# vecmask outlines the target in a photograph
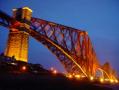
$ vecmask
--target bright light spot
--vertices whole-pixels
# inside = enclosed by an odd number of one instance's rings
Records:
[[[105,81],[109,81],[109,79],[105,79]]]
[[[10,63],[13,65],[17,65],[17,64],[13,62],[14,63]]]
[[[55,68],[51,67],[50,69],[53,74],[57,74],[57,70]]]
[[[100,82],[103,83],[104,81],[104,79],[102,78],[100,78]]]
[[[81,75],[82,79],[83,78],[87,76]]]
[[[118,83],[118,80],[116,78],[115,82]]]
[[[110,82],[113,83],[115,81],[112,79],[110,79]]]
[[[94,79],[93,75],[92,77],[91,75],[90,80],[93,81]]]
[[[71,74],[67,76],[69,79],[73,78],[73,76]]]
[[[53,74],[57,74],[57,71],[55,70],[53,70]]]
[[[50,70],[53,71],[54,69],[55,68],[51,67]]]
[[[26,70],[26,66],[22,66],[22,70],[25,71]]]
[[[31,12],[33,11],[28,7],[23,7],[23,9],[26,9],[30,11]]]
[[[80,75],[75,75],[75,78],[79,79],[80,77]]]

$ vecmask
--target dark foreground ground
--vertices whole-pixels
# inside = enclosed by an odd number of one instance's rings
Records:
[[[107,86],[105,85],[100,85],[92,83],[88,83],[90,82],[83,80],[84,81],[70,80],[69,79],[59,75],[43,75],[23,74],[18,75],[14,74],[15,75],[11,74],[13,75],[9,74],[6,74],[8,75],[0,75],[0,90],[113,90],[115,89],[110,88],[112,87],[108,85]],[[118,88],[116,89],[115,90],[118,90],[119,90]]]
[[[86,79],[81,80],[69,79],[64,76],[63,75],[58,73],[59,74],[53,74],[52,71],[47,70],[43,68],[40,64],[33,64],[20,61],[15,60],[15,58],[13,57],[8,57],[3,55],[5,54],[1,54],[0,57],[0,90],[119,90],[119,85],[117,85],[101,84],[98,82],[90,82]]]

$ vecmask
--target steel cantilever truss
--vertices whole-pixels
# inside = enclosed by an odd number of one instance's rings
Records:
[[[97,60],[96,55],[93,48],[89,37],[86,31],[78,30],[73,28],[58,24],[44,20],[35,18],[32,18],[31,20],[32,26],[31,24],[31,29],[38,32],[40,35],[48,39],[55,44],[55,45],[52,44],[48,42],[43,38],[40,42],[42,42],[51,52],[55,54],[68,72],[77,74],[81,74],[81,72],[87,73],[85,74],[88,75],[93,75],[95,70],[96,66],[98,66],[98,64]],[[56,44],[58,46],[55,46]]]
[[[0,11],[0,25],[5,26],[3,27],[8,27],[10,25],[11,17],[5,14],[4,12]]]
[[[89,76],[93,75],[94,76],[96,69],[99,65],[98,64],[98,60],[97,60],[95,52],[93,48],[89,37],[87,33],[87,32],[62,25],[51,22],[44,20],[36,18],[32,18],[30,22],[23,21],[22,23],[1,12],[0,13],[0,25],[2,25],[9,28],[16,28],[19,30],[25,30],[25,32],[29,33],[32,37],[39,41],[47,47],[53,54],[57,56],[57,57],[63,65],[65,69],[66,69],[68,73],[75,74],[82,74],[82,71],[84,75]],[[28,29],[25,27],[24,27],[21,25],[23,22],[30,25],[30,29]]]

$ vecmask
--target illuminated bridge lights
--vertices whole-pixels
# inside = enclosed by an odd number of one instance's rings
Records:
[[[91,75],[90,80],[93,81],[94,79],[93,75],[92,77]]]
[[[115,79],[107,79],[101,78],[98,80],[102,83],[107,83],[114,84],[118,83],[118,80],[117,79],[113,80]]]
[[[73,79],[80,80],[84,78],[86,78],[86,76],[78,74],[66,74],[65,76],[70,79]]]
[[[109,79],[101,77],[96,79],[95,77],[91,76],[89,78],[90,82],[94,81],[92,82],[98,81],[103,84],[110,83],[110,84],[114,84],[118,83],[118,80],[117,79],[113,80],[115,79]],[[66,77],[70,79],[82,80],[80,81],[84,80],[82,79],[86,77],[82,75],[77,75],[67,74]],[[87,78],[87,80],[88,80],[88,79]]]
[[[51,66],[50,71],[53,71],[55,69],[52,67]]]
[[[103,79],[107,82],[111,81],[110,80],[110,79],[105,78],[107,79]]]
[[[76,80],[77,79],[80,79],[80,75],[75,75]]]
[[[116,79],[110,79],[110,81],[109,79],[110,83],[118,83],[118,80]]]
[[[74,78],[72,77],[74,76],[70,74],[65,76],[68,77],[70,79]]]
[[[111,81],[109,82],[114,83],[114,80],[112,79],[109,80]]]
[[[118,83],[118,80],[116,78],[115,82]]]
[[[55,68],[51,67],[50,70],[53,74],[57,74],[58,72]]]
[[[57,74],[57,70],[53,70],[53,74]]]
[[[103,83],[104,82],[104,78],[100,78],[100,82]]]
[[[22,66],[21,69],[22,71],[26,71],[27,67],[26,66]]]
[[[0,25],[1,25],[8,28],[10,31],[10,26],[13,31],[12,32],[18,31],[22,31],[26,33],[24,33],[24,38],[19,40],[21,40],[22,40],[25,42],[24,47],[21,54],[21,52],[20,49],[17,49],[20,53],[16,54],[12,48],[12,50],[10,49],[10,56],[16,55],[14,56],[17,58],[17,54],[19,58],[18,57],[19,61],[21,59],[26,60],[27,63],[27,59],[28,50],[27,51],[28,46],[26,45],[28,40],[27,35],[28,33],[28,36],[31,36],[48,48],[59,60],[62,64],[68,73],[76,73],[75,75],[71,74],[67,75],[68,78],[78,78],[76,79],[83,78],[87,78],[91,81],[95,81],[96,69],[99,69],[102,74],[102,77],[98,79],[101,83],[107,82],[114,83],[118,83],[118,80],[114,78],[111,78],[110,74],[112,70],[112,67],[111,69],[107,68],[106,64],[105,63],[104,67],[99,63],[94,49],[90,39],[87,32],[82,30],[77,29],[66,26],[52,22],[36,18],[31,17],[32,11],[32,10],[27,7],[23,7],[25,8],[22,8],[24,13],[18,12],[19,13],[29,21],[29,25],[26,21],[21,22],[17,20],[17,18],[10,17],[10,16],[0,11]],[[56,72],[58,71],[53,68],[51,68],[51,72],[55,74],[58,73]],[[24,65],[22,68],[23,72],[24,71],[27,69]],[[21,56],[25,55],[23,54],[26,53],[26,55],[24,56],[26,59],[23,59]],[[21,44],[22,41],[20,41],[21,47],[19,47],[22,48],[23,47],[23,43]],[[17,12],[17,8],[12,11]],[[22,27],[24,28],[23,30],[17,27]],[[15,40],[18,41],[18,40],[16,40],[18,37],[15,33],[16,37]],[[26,11],[30,11],[29,12],[28,14],[26,14]],[[14,42],[11,43],[14,44],[15,47],[16,45]],[[23,37],[22,33],[20,33],[21,36]],[[81,75],[78,74],[81,72]],[[93,76],[88,76],[88,75],[92,75]],[[11,52],[12,53],[14,54],[11,55]],[[114,75],[112,74],[112,76],[116,76]],[[27,30],[24,31],[24,29],[25,29]],[[25,37],[26,39],[26,40],[24,39]],[[12,40],[11,38],[10,42]]]

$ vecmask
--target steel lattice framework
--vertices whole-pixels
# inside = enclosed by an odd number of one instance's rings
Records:
[[[93,72],[94,67],[98,64],[97,61],[96,55],[93,48],[89,37],[86,31],[78,30],[73,28],[58,24],[44,20],[35,18],[32,18],[31,20],[32,26],[31,24],[31,29],[36,31],[41,35],[49,39],[50,39],[50,41],[57,45],[58,45],[59,48],[55,47],[51,45],[47,42],[44,41],[46,40],[40,41],[44,44],[50,49],[51,52],[55,54],[64,66],[68,72],[73,73],[80,73],[80,71],[81,67],[84,71],[89,73],[86,73],[91,75],[95,72]]]
[[[40,42],[44,45],[56,56],[57,56],[58,60],[61,62],[68,73],[77,74],[83,74],[86,76],[95,76],[97,68],[101,68],[100,66],[91,42],[87,32],[69,27],[52,22],[51,22],[44,20],[36,18],[32,18],[30,22],[25,20],[23,20],[19,21],[9,16],[1,11],[0,12],[0,25],[4,26],[8,28],[12,28],[20,30],[27,32],[31,36]],[[30,29],[29,29],[22,25],[22,23],[25,23],[30,26]]]

